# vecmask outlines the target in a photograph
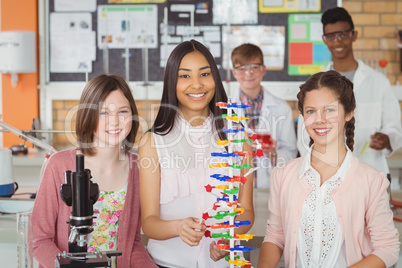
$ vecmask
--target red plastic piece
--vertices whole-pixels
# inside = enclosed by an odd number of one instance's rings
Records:
[[[208,230],[206,230],[204,234],[205,237],[213,238],[211,236],[211,232]]]
[[[242,182],[240,183],[245,184],[247,180],[247,178],[243,176],[233,176],[233,178],[229,180],[232,182]]]
[[[253,140],[254,142],[256,138],[257,140],[257,134],[254,133],[254,134],[248,137],[248,138]]]
[[[213,188],[216,188],[212,186],[208,184],[209,185],[203,186],[205,187],[207,192],[211,192]]]
[[[209,226],[210,228],[215,229],[227,229],[237,227],[234,225],[227,224],[221,223],[217,223],[211,226]]]
[[[255,155],[259,157],[262,157],[264,154],[262,149],[258,149],[258,151],[257,149]]]
[[[217,247],[218,248],[222,250],[230,250],[230,245],[222,244],[218,244],[216,245]]]
[[[213,218],[211,217],[210,217],[208,213],[203,213],[202,217],[205,221],[206,220],[210,218]]]

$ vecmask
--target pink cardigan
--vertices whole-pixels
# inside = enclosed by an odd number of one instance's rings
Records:
[[[41,267],[55,267],[55,262],[56,254],[64,251],[68,252],[68,239],[70,231],[70,227],[67,223],[71,210],[61,199],[59,193],[60,185],[64,183],[64,171],[69,170],[74,171],[76,150],[72,149],[56,153],[50,157],[44,172],[34,205],[32,218],[33,236],[33,252]],[[122,256],[118,257],[118,267],[156,267],[143,245],[141,241],[140,205],[139,194],[139,179],[136,155],[129,154],[130,160],[130,168],[127,192],[123,212],[120,218],[118,234],[118,249],[123,252]]]
[[[344,180],[331,194],[335,202],[337,212],[345,241],[347,264],[352,265],[358,262],[370,254],[374,254],[383,260],[388,267],[397,262],[399,255],[399,234],[393,223],[393,214],[389,206],[389,200],[387,190],[389,183],[384,174],[361,162],[355,156]],[[312,190],[304,176],[300,180],[299,175],[303,157],[291,161],[281,168],[275,168],[271,176],[271,183],[268,209],[269,215],[264,242],[270,242],[275,244],[283,250],[286,267],[295,267],[296,262],[297,238],[303,204],[305,199]]]

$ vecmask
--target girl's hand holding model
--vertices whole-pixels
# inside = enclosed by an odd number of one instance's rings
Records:
[[[200,224],[199,222],[200,220],[196,218],[190,217],[181,221],[178,225],[178,232],[180,237],[184,242],[190,246],[198,246],[198,245],[200,241],[203,237],[205,233],[206,228],[204,224]]]

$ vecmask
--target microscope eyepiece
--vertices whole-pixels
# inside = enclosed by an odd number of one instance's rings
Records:
[[[83,172],[84,170],[84,155],[80,154],[77,154],[76,157],[76,172]]]

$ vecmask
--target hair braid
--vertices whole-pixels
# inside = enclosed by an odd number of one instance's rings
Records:
[[[353,151],[354,144],[354,140],[355,122],[355,117],[352,117],[352,119],[350,121],[346,122],[345,127],[346,145],[348,146],[351,151]]]

